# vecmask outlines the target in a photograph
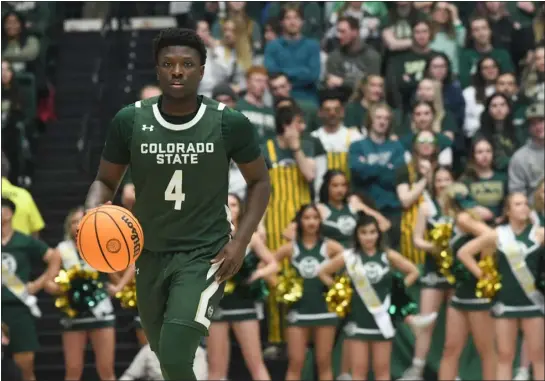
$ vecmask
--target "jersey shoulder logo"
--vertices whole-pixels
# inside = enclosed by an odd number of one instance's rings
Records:
[[[154,126],[153,125],[149,125],[149,126],[144,124],[143,126],[142,124],[142,131],[152,131],[154,130]]]

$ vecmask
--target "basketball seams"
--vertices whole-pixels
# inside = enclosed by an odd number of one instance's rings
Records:
[[[97,242],[102,256],[108,266],[115,272],[117,272],[117,271],[109,262],[106,255],[104,253],[101,242],[99,238],[98,232],[97,221],[98,214],[101,213],[106,215],[110,217],[106,212],[98,211],[95,212],[94,228]]]
[[[127,241],[124,233],[117,223],[117,221],[111,216],[107,213],[105,212],[101,212],[107,215],[112,221],[118,230],[121,236],[122,237],[126,247],[127,259],[127,264],[125,268],[126,270],[131,263],[131,252]],[[122,270],[117,270],[120,271]]]

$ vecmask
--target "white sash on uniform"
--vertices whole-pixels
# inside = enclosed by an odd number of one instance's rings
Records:
[[[367,308],[371,312],[378,327],[383,336],[387,339],[392,338],[395,334],[395,330],[393,326],[391,318],[388,312],[390,305],[390,295],[385,299],[384,303],[381,301],[366,274],[361,258],[352,250],[345,250],[343,253],[347,270],[356,291]]]
[[[92,271],[96,271],[84,261],[80,260],[75,244],[72,240],[66,240],[58,244],[57,248],[60,253],[62,264],[64,269],[69,269],[75,266],[79,266],[85,270]],[[97,319],[101,319],[112,314],[114,310],[111,300],[108,296],[90,310]]]
[[[28,293],[26,285],[17,275],[10,273],[8,268],[3,262],[2,267],[2,284],[14,295],[24,304],[28,307],[32,315],[37,318],[41,317],[41,312],[37,304],[37,299],[35,296]]]
[[[527,265],[525,258],[529,253],[535,250],[539,247],[539,243],[535,243],[529,248],[522,243],[517,241],[516,237],[510,225],[497,226],[496,230],[498,237],[498,249],[503,252],[513,274],[526,295],[540,310],[543,314],[545,311],[545,303],[543,295],[537,290],[535,284],[536,280]],[[539,223],[533,225],[529,235],[532,241],[535,236]]]

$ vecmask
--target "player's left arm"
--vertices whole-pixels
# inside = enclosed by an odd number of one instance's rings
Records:
[[[245,116],[237,111],[226,109],[224,112],[224,131],[227,130],[227,136],[225,136],[227,143],[229,156],[234,160],[246,181],[247,185],[247,207],[244,215],[235,235],[234,239],[239,240],[247,246],[262,219],[269,201],[270,191],[270,182],[268,170],[263,156],[260,149],[259,140],[254,126]]]
[[[279,266],[274,256],[264,243],[257,233],[252,237],[250,244],[252,248],[264,266],[259,266],[257,270],[253,273],[248,281],[250,283],[258,279],[262,278],[264,279],[271,276],[276,274],[279,270]]]
[[[43,261],[47,264],[46,270],[37,278],[27,284],[27,289],[30,294],[35,294],[44,288],[47,282],[52,281],[59,273],[61,266],[61,257],[59,252],[57,249],[49,248],[46,244],[39,240],[35,240],[33,250],[36,256],[41,257]]]

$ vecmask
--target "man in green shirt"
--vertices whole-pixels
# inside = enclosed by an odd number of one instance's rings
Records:
[[[236,110],[240,111],[243,115],[247,117],[254,126],[260,139],[260,143],[264,143],[266,140],[275,136],[274,112],[272,108],[264,104],[264,95],[267,88],[268,75],[266,69],[261,66],[255,66],[248,69],[246,76],[247,80],[247,91],[244,97],[239,100],[236,104]]]
[[[488,20],[484,17],[475,17],[470,22],[470,31],[473,45],[462,50],[460,55],[459,72],[459,78],[462,88],[470,86],[472,77],[477,69],[477,64],[480,59],[486,56],[490,56],[498,61],[502,72],[515,70],[509,52],[503,49],[494,48],[492,44],[491,31]]]
[[[244,259],[246,248],[263,215],[269,199],[270,185],[268,174],[254,127],[242,114],[206,97],[196,95],[205,70],[206,47],[193,30],[170,28],[161,31],[153,41],[155,68],[162,95],[134,103],[120,110],[111,122],[96,179],[91,186],[85,204],[87,209],[94,208],[112,200],[129,164],[136,195],[133,213],[141,224],[145,238],[145,246],[136,263],[136,282],[139,311],[142,325],[153,351],[158,355],[164,378],[168,380],[194,380],[193,363],[195,353],[203,335],[207,335],[211,318],[223,294],[224,282],[238,271]],[[229,210],[227,205],[229,163],[232,159],[236,162],[248,185],[247,210],[233,238]]]

